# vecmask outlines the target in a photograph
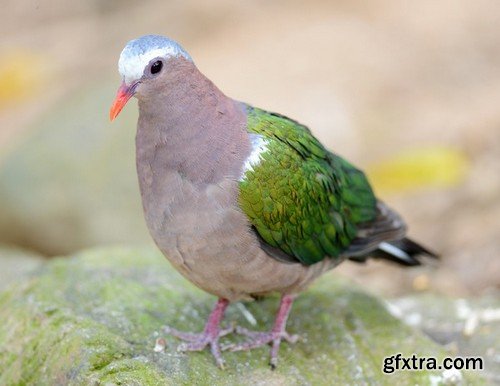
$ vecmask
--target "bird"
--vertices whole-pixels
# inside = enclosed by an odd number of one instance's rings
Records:
[[[223,350],[240,351],[270,345],[270,367],[276,369],[280,345],[283,340],[294,343],[299,336],[287,333],[286,324],[293,302],[316,278],[347,260],[362,263],[371,258],[385,259],[403,266],[419,265],[436,254],[406,237],[407,227],[401,216],[377,198],[365,174],[348,161],[327,149],[306,126],[283,115],[265,110],[228,97],[198,69],[188,52],[176,41],[160,35],[146,35],[128,42],[120,54],[118,68],[122,81],[110,110],[110,119],[114,120],[131,97],[137,98],[139,111],[136,138],[136,166],[146,225],[156,245],[175,268],[193,284],[218,298],[202,332],[194,333],[167,327],[165,332],[185,342],[179,345],[181,351],[201,351],[209,347],[217,365],[224,368]],[[251,300],[277,293],[281,298],[272,330],[265,332],[220,327],[229,303]],[[246,336],[243,343],[222,346],[219,338],[233,332]]]

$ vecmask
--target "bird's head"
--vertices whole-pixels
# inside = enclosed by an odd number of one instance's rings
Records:
[[[119,71],[122,78],[122,82],[110,111],[110,119],[113,120],[120,112],[129,99],[133,96],[149,89],[154,89],[156,85],[166,81],[168,76],[169,68],[174,60],[179,59],[186,61],[193,62],[188,53],[176,42],[166,37],[155,35],[146,35],[128,42],[121,53],[118,64]]]

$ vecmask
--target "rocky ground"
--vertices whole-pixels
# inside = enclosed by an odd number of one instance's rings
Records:
[[[89,250],[70,257],[55,259],[0,295],[0,339],[2,346],[0,353],[0,384],[77,385],[100,384],[121,385],[211,385],[335,385],[404,385],[485,384],[479,372],[396,371],[388,376],[382,372],[384,358],[400,353],[406,357],[415,354],[440,360],[448,353],[444,348],[389,314],[382,303],[347,281],[332,279],[329,273],[307,295],[298,299],[290,316],[289,331],[300,334],[301,340],[293,346],[282,344],[278,368],[272,372],[267,365],[269,351],[268,347],[247,352],[224,353],[227,368],[223,371],[217,368],[209,352],[182,354],[176,348],[179,342],[165,335],[164,324],[184,330],[201,330],[213,299],[188,283],[178,274],[167,267],[161,254],[150,248],[108,248]],[[229,308],[226,320],[256,330],[270,329],[277,302],[275,298]],[[224,343],[236,342],[241,338],[230,336],[223,339]]]

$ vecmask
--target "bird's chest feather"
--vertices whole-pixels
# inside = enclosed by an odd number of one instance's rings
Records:
[[[186,261],[205,258],[215,259],[223,259],[225,254],[234,253],[248,241],[243,241],[249,233],[249,224],[246,216],[238,207],[239,183],[237,179],[239,172],[222,173],[213,181],[200,181],[196,174],[187,174],[183,163],[173,162],[167,156],[151,153],[137,159],[139,181],[145,216],[148,227],[155,241],[168,257],[176,255]],[[210,175],[211,170],[201,163],[196,169],[203,172],[205,176]]]

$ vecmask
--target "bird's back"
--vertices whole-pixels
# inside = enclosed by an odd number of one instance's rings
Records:
[[[246,166],[240,185],[240,204],[268,252],[278,259],[310,265],[325,259],[340,259],[352,257],[359,261],[378,249],[381,243],[403,239],[406,229],[405,224],[397,214],[377,199],[364,173],[339,156],[329,151],[315,138],[307,127],[284,116],[248,106],[247,113],[247,129],[251,137],[254,150]]]

